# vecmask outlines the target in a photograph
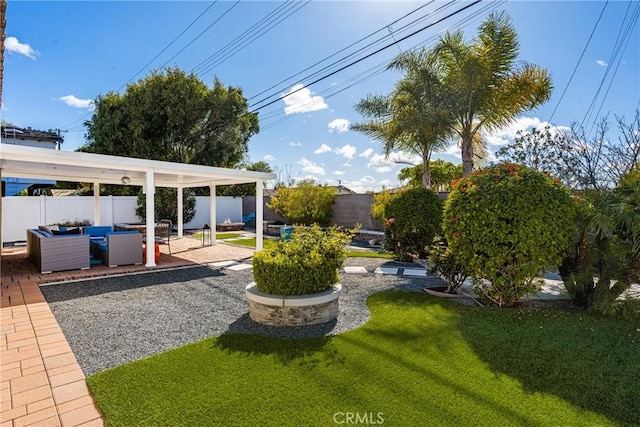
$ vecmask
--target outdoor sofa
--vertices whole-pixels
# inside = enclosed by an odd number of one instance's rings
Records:
[[[56,228],[54,229],[27,229],[27,249],[28,257],[36,266],[41,273],[48,273],[67,270],[86,269],[90,268],[90,252],[89,235],[83,234],[56,234],[61,231]]]
[[[93,258],[101,259],[102,263],[110,267],[113,267],[121,265],[142,264],[142,234],[137,231],[113,231],[112,226],[86,226],[83,231],[91,238],[91,254]]]

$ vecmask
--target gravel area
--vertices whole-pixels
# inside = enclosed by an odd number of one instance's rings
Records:
[[[89,375],[186,344],[226,333],[244,333],[259,334],[282,338],[304,338],[338,334],[363,325],[370,318],[365,299],[371,294],[385,290],[408,290],[421,291],[424,287],[441,285],[440,279],[433,277],[407,277],[372,273],[379,266],[415,268],[419,265],[390,262],[384,259],[350,258],[345,261],[345,266],[365,266],[368,274],[341,274],[343,291],[340,300],[338,320],[326,324],[304,327],[274,327],[257,324],[249,318],[244,289],[253,279],[251,270],[231,271],[201,266],[197,267],[56,284],[41,285],[41,289],[64,333],[85,375]]]

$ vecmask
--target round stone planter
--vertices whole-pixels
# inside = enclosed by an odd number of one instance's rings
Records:
[[[276,326],[301,326],[325,323],[337,318],[339,297],[341,293],[342,284],[337,284],[322,292],[308,295],[292,296],[272,295],[261,292],[253,282],[245,287],[245,293],[249,303],[249,314],[251,319],[262,324]]]

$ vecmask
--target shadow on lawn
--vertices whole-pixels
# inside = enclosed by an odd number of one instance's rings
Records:
[[[558,309],[480,309],[471,311],[460,319],[460,330],[464,338],[478,356],[489,365],[493,371],[503,373],[520,381],[525,389],[532,393],[544,392],[558,396],[587,410],[594,411],[623,424],[636,425],[640,419],[640,397],[638,389],[640,376],[640,321],[634,322],[593,316],[583,312],[570,312]]]
[[[221,276],[225,274],[219,270],[203,267],[195,267],[181,269],[163,270],[154,272],[122,275],[93,279],[52,284],[46,284],[39,286],[48,303],[52,303],[122,291],[144,287],[165,285],[174,283]]]
[[[343,363],[343,358],[339,354],[337,350],[331,343],[331,337],[321,337],[301,339],[288,339],[265,336],[252,335],[245,333],[225,333],[215,339],[213,346],[217,347],[230,353],[242,353],[248,356],[257,356],[272,355],[284,366],[296,361],[299,366],[306,367],[310,370],[320,366],[328,366],[337,363]]]

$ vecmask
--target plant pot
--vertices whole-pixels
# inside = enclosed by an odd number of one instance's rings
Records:
[[[458,298],[462,296],[457,294],[458,293],[453,294],[445,292],[447,288],[446,286],[440,286],[438,287],[424,288],[424,291],[429,294],[437,297],[446,298]]]
[[[245,287],[245,294],[249,303],[249,314],[251,319],[259,323],[274,326],[304,326],[325,323],[338,318],[338,303],[342,288],[341,284],[336,284],[322,292],[312,294],[292,296],[272,295],[261,292],[253,282]]]

